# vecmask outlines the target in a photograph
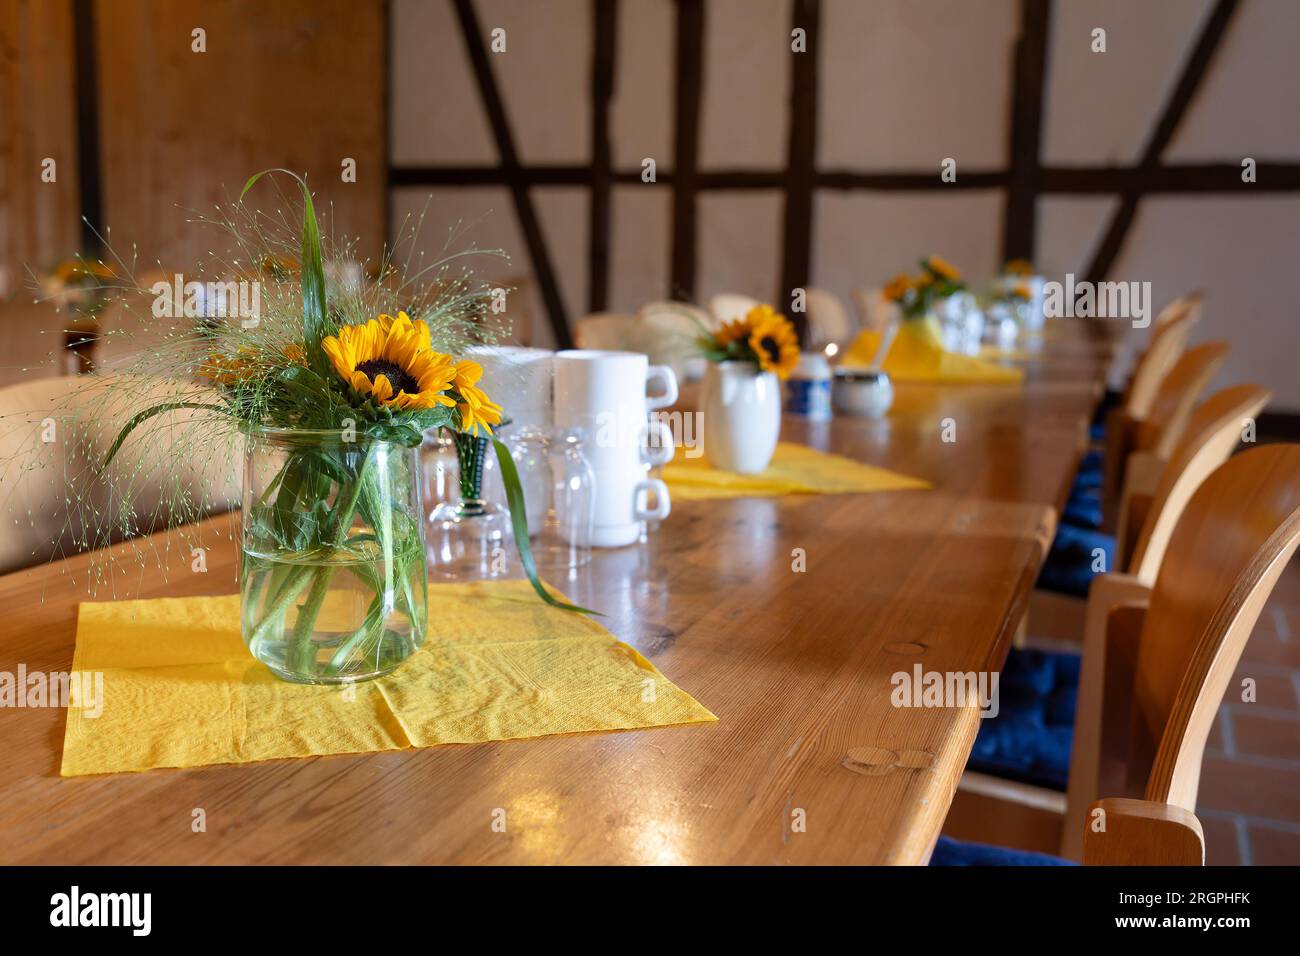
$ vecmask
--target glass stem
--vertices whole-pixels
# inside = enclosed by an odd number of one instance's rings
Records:
[[[315,623],[323,607],[335,569],[333,565],[327,565],[307,572],[314,575],[311,591],[299,611],[289,641],[289,656],[294,670],[301,672],[311,669],[313,652],[311,638]],[[338,520],[332,544],[335,549],[344,543],[368,476],[375,449],[373,444],[367,451],[364,459],[351,486],[347,500],[338,513]]]

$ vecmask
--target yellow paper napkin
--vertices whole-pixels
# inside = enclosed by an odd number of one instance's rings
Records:
[[[674,498],[684,500],[827,493],[831,494],[931,488],[928,482],[793,443],[779,442],[770,466],[762,474],[747,476],[715,469],[708,464],[706,457],[686,458],[681,451],[662,471]]]
[[[1023,381],[1023,370],[1010,368],[982,359],[950,352],[944,349],[936,326],[932,319],[902,322],[883,364],[884,369],[895,381],[913,381],[958,384],[1014,384]],[[870,366],[880,342],[880,333],[864,329],[846,351],[841,362],[844,367],[863,368]]]
[[[525,581],[429,585],[429,628],[423,647],[392,674],[374,681],[326,688],[282,682],[250,656],[240,636],[238,595],[80,604],[74,663],[74,684],[80,674],[103,674],[102,714],[87,707],[69,707],[61,773],[65,776],[433,746],[713,721],[715,717],[631,648],[590,618],[542,605]]]

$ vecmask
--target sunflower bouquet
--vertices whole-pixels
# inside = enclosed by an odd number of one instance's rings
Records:
[[[940,257],[932,255],[922,260],[920,272],[914,277],[902,272],[888,282],[882,291],[885,299],[898,305],[905,319],[920,319],[930,314],[936,303],[966,289],[961,273],[952,265]]]
[[[713,362],[740,361],[753,362],[761,372],[773,372],[782,380],[787,379],[799,361],[800,352],[798,338],[793,325],[784,315],[775,312],[770,305],[762,304],[754,307],[743,317],[726,322],[716,331],[703,333],[697,342],[705,358]]]
[[[234,230],[246,248],[236,271],[269,283],[268,306],[257,315],[229,321],[194,323],[166,346],[147,352],[144,362],[166,367],[175,393],[138,410],[121,428],[99,467],[102,473],[137,430],[182,411],[237,435],[244,452],[241,589],[242,631],[252,654],[285,680],[331,684],[375,677],[392,670],[422,643],[426,627],[426,571],[418,448],[430,430],[450,431],[461,442],[491,443],[497,452],[522,565],[541,599],[568,610],[583,610],[556,600],[540,583],[529,548],[522,488],[510,454],[491,432],[503,419],[502,406],[488,395],[481,365],[453,353],[478,341],[492,291],[442,267],[433,282],[419,282],[429,267],[407,275],[386,257],[373,284],[331,282],[338,269],[326,269],[317,217],[305,181],[293,173],[303,206],[299,256],[284,248],[270,252],[261,226]],[[249,179],[239,203],[264,174]]]

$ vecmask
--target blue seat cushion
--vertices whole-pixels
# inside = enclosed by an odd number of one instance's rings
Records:
[[[972,770],[1062,791],[1066,790],[1079,679],[1080,655],[1074,653],[1041,651],[1032,649],[1012,649],[999,679],[997,716],[983,719],[968,764]]]
[[[1102,520],[1102,498],[1100,489],[1086,489],[1075,486],[1072,490],[1062,513],[1062,521],[1077,527],[1093,530],[1099,530]]]
[[[1063,523],[1058,528],[1036,586],[1049,591],[1086,598],[1093,576],[1114,570],[1115,538],[1096,530]],[[1100,548],[1100,561],[1095,553]]]
[[[1104,472],[1104,465],[1102,453],[1096,450],[1089,450],[1083,457],[1077,470],[1073,485],[1073,489],[1099,489],[1103,486]]]
[[[930,866],[1067,866],[1078,865],[1072,861],[1046,854],[997,846],[957,840],[940,835],[930,860]]]

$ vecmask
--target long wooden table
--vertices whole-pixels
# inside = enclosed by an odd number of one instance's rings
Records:
[[[563,587],[578,601],[606,612],[605,624],[719,716],[716,724],[74,779],[58,777],[65,715],[58,708],[0,710],[0,863],[924,863],[939,831],[980,722],[976,708],[894,708],[890,678],[898,671],[983,671],[999,668],[1024,609],[1085,436],[1100,380],[1033,374],[1023,388],[899,386],[896,407],[883,422],[843,419],[822,427],[788,420],[784,435],[933,481],[934,491],[680,503],[645,545],[597,554],[589,569]],[[0,578],[0,670],[58,671],[70,668],[86,556]],[[208,573],[190,574],[188,551],[174,553],[169,575],[152,566],[116,586],[121,598],[233,592],[236,553],[228,517],[205,523]],[[193,809],[206,810],[207,832],[192,833]],[[956,422],[956,442],[943,441],[944,418]],[[806,572],[792,569],[795,548],[806,552]],[[506,810],[506,832],[491,827],[497,809]]]

